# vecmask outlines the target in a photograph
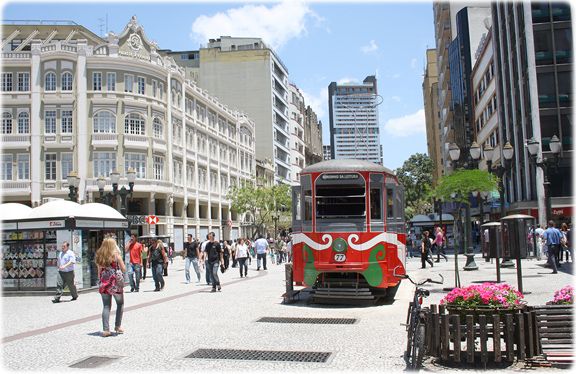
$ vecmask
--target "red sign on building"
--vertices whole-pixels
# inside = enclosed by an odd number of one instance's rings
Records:
[[[146,222],[149,224],[155,224],[159,223],[159,218],[156,216],[154,215],[150,215],[146,217]]]

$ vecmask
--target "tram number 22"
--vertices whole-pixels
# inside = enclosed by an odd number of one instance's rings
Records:
[[[344,254],[339,253],[334,255],[334,261],[337,262],[345,262],[346,260],[346,255]]]

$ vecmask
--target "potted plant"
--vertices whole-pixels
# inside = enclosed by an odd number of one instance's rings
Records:
[[[441,305],[445,305],[450,314],[459,314],[464,321],[466,315],[472,315],[476,316],[481,315],[504,314],[524,309],[526,303],[523,301],[524,295],[505,282],[500,284],[487,282],[482,284],[455,288],[448,293],[441,301]]]
[[[574,302],[574,289],[571,285],[567,285],[561,289],[554,292],[554,297],[552,301],[547,302],[547,305],[572,305]]]

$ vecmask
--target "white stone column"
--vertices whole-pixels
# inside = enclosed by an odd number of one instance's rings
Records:
[[[33,207],[41,204],[41,192],[43,181],[41,172],[43,165],[42,159],[41,138],[41,84],[42,80],[41,67],[41,52],[42,40],[33,40],[31,44],[31,52],[32,52],[30,81],[31,97],[30,120],[31,139],[30,158],[31,202]]]
[[[77,42],[78,53],[76,71],[76,137],[75,152],[77,156],[77,163],[76,168],[80,182],[78,192],[80,204],[84,203],[86,192],[86,182],[88,166],[88,156],[90,146],[88,140],[88,119],[87,90],[87,83],[86,60],[88,44],[86,40],[82,39]]]

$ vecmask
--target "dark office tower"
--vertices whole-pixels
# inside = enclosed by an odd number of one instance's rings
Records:
[[[549,167],[547,171],[551,196],[552,218],[558,221],[568,220],[571,214],[572,168],[571,161],[573,149],[572,129],[573,113],[573,90],[572,86],[573,60],[571,10],[568,2],[509,2],[497,1],[492,4],[493,29],[498,108],[501,144],[509,141],[514,147],[513,165],[506,185],[512,213],[531,209],[534,214],[537,207],[539,222],[544,220],[544,172],[529,162],[530,156],[525,144],[531,137],[540,143],[538,158],[554,160],[549,143],[555,134],[561,141],[558,167]]]

